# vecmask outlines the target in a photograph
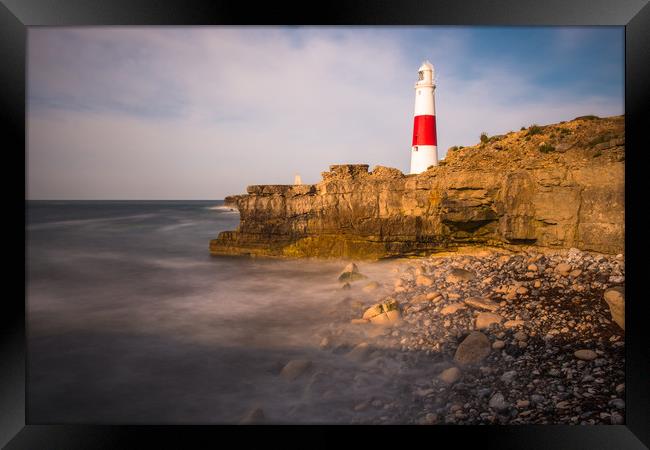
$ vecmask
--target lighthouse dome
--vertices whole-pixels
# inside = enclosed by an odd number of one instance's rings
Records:
[[[433,71],[433,65],[428,61],[424,61],[418,70],[419,71],[424,71],[426,70]]]

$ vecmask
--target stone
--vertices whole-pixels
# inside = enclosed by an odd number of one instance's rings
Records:
[[[417,286],[430,286],[433,284],[433,280],[430,278],[424,275],[420,275],[418,276],[417,276],[415,281]]]
[[[569,276],[575,278],[581,275],[582,271],[583,270],[577,269],[570,271]]]
[[[523,295],[528,293],[528,288],[527,288],[524,286],[518,286],[515,292],[518,294]]]
[[[312,363],[310,360],[302,359],[298,359],[289,361],[281,370],[280,375],[285,379],[291,381],[295,380],[312,367]]]
[[[399,309],[399,303],[394,299],[388,298],[381,303],[378,303],[368,308],[364,313],[362,319],[367,320],[374,324],[385,324],[395,322],[399,320],[401,316]]]
[[[427,293],[425,298],[429,301],[431,301],[435,302],[439,301],[444,298],[443,297],[441,293],[437,292],[430,292],[432,293]]]
[[[452,384],[459,380],[461,376],[461,370],[456,367],[452,367],[442,371],[438,378],[442,381],[448,384]]]
[[[360,273],[358,268],[355,263],[349,263],[344,269],[341,273],[338,278],[339,282],[352,282],[363,279],[367,278],[366,276]]]
[[[570,265],[566,263],[559,263],[555,268],[556,272],[563,276],[568,276],[572,269],[571,265]]]
[[[247,425],[254,424],[259,424],[265,422],[265,416],[262,408],[256,407],[251,410],[241,419],[239,423]]]
[[[457,349],[454,356],[454,361],[461,365],[469,365],[479,363],[489,355],[491,351],[491,345],[489,340],[482,332],[474,331],[467,336],[460,344]]]
[[[354,347],[354,348],[344,356],[351,361],[359,362],[363,362],[367,360],[372,350],[368,343],[362,342]]]
[[[522,331],[519,331],[515,333],[513,337],[517,340],[519,341],[523,341],[527,339],[527,337],[528,337],[526,333]]]
[[[578,359],[588,361],[594,360],[597,356],[596,352],[592,350],[586,349],[582,349],[574,352],[574,356]]]
[[[613,399],[608,402],[608,406],[610,406],[619,409],[624,409],[625,407],[625,402],[623,399],[617,398],[615,399]]]
[[[625,330],[625,292],[624,287],[616,287],[607,289],[604,293],[604,298],[609,307],[612,320],[621,328]]]
[[[538,270],[538,266],[534,264],[530,264],[529,266],[528,264],[527,270],[533,272],[537,272]]]
[[[322,349],[327,349],[331,347],[331,340],[327,337],[323,337],[320,342],[319,347]]]
[[[368,319],[353,319],[349,322],[352,324],[366,324],[370,323],[370,320]]]
[[[508,320],[503,324],[504,328],[509,329],[515,328],[522,327],[525,325],[525,321],[521,320]]]
[[[497,314],[488,312],[483,312],[478,314],[475,320],[475,329],[480,330],[488,328],[492,325],[501,323],[503,321],[503,317]]]
[[[499,307],[498,303],[496,303],[489,299],[484,297],[469,297],[464,300],[464,303],[475,308],[482,309],[490,311],[496,311]]]
[[[505,400],[504,396],[499,391],[490,398],[489,403],[489,407],[499,412],[507,410],[510,406]]]
[[[452,303],[442,308],[440,312],[441,315],[445,316],[449,315],[454,314],[458,311],[466,308],[465,304],[463,303]]]
[[[542,285],[541,281],[539,280],[535,280],[533,284],[533,287],[537,289],[539,289]]]
[[[517,400],[516,405],[517,408],[528,408],[530,405],[530,401],[528,400]]]
[[[492,344],[492,348],[496,350],[499,350],[504,348],[505,346],[505,342],[501,340],[495,340]]]
[[[471,281],[475,279],[475,274],[467,270],[458,268],[452,268],[449,272],[445,280],[449,283],[455,283]]]
[[[504,383],[509,384],[513,382],[517,375],[517,371],[513,370],[512,371],[508,371],[504,373],[501,377],[501,381],[506,382]]]

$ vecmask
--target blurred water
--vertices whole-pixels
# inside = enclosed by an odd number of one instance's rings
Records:
[[[217,201],[95,202],[55,202],[28,201],[27,250],[28,370],[28,414],[30,423],[236,423],[250,408],[261,406],[270,422],[311,423],[348,423],[359,414],[351,406],[378,391],[390,395],[391,380],[400,367],[390,369],[390,361],[363,367],[333,352],[325,352],[317,348],[324,331],[349,324],[348,312],[336,313],[345,295],[336,279],[344,262],[308,260],[292,261],[209,256],[208,244],[221,230],[236,229],[240,217]],[[315,363],[310,372],[292,383],[277,375],[280,367],[293,358],[308,358]],[[362,267],[371,278],[390,283],[391,262]],[[353,294],[369,303],[372,299],[358,289]],[[359,380],[359,374],[372,378]]]

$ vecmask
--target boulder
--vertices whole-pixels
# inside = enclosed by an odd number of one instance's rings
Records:
[[[475,279],[476,277],[474,273],[464,269],[456,268],[452,268],[449,272],[445,280],[449,283],[455,283],[471,281]]]
[[[434,283],[433,282],[431,278],[424,275],[418,275],[415,281],[417,286],[430,286]]]
[[[354,347],[354,348],[344,356],[351,361],[359,362],[363,362],[367,360],[372,350],[368,343],[363,342]]]
[[[338,278],[339,282],[343,282],[343,283],[356,281],[367,278],[366,276],[360,273],[358,268],[355,263],[349,263],[344,269],[341,273]]]
[[[478,330],[489,328],[493,324],[497,324],[501,323],[504,319],[503,317],[497,314],[488,312],[483,312],[478,314],[475,320],[475,328]]]
[[[498,303],[494,302],[486,297],[469,297],[464,300],[464,303],[470,306],[475,308],[482,309],[490,311],[496,311],[499,307]]]
[[[624,330],[625,328],[625,292],[624,287],[617,286],[613,288],[607,289],[604,293],[604,298],[609,307],[612,320]]]
[[[448,384],[452,384],[459,380],[461,376],[461,371],[456,367],[451,367],[441,372],[441,373],[438,377],[440,380]]]
[[[588,361],[594,360],[597,356],[596,352],[592,350],[588,349],[581,349],[574,352],[574,356],[578,359]]]
[[[571,265],[570,265],[566,263],[559,263],[555,268],[556,272],[563,276],[568,276],[572,269]]]
[[[453,314],[460,310],[465,309],[466,307],[464,303],[456,302],[458,303],[453,303],[446,306],[441,309],[440,314],[444,316]]]
[[[299,377],[309,369],[311,368],[312,364],[311,360],[302,359],[298,359],[289,361],[283,368],[280,373],[283,378],[287,380],[292,381]]]
[[[508,320],[503,324],[504,328],[508,329],[522,327],[525,325],[525,321],[521,320]]]
[[[389,298],[384,301],[384,302],[373,305],[365,311],[362,317],[363,320],[368,320],[374,324],[386,324],[395,322],[399,320],[401,316],[399,309],[399,304],[395,299]]]
[[[458,347],[454,356],[454,361],[461,365],[467,365],[479,363],[491,353],[491,345],[489,340],[482,332],[474,331],[465,338]]]

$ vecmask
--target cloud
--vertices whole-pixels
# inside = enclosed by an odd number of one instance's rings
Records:
[[[477,141],[479,132],[502,133],[534,122],[549,123],[585,114],[613,115],[622,113],[622,99],[599,95],[576,95],[569,89],[540,89],[531,75],[510,65],[472,67],[472,77],[468,77],[465,69],[473,58],[469,34],[461,30],[414,28],[302,28],[170,27],[54,29],[41,28],[29,30],[28,77],[28,198],[165,199],[219,198],[244,191],[247,184],[291,183],[297,171],[305,182],[317,182],[329,164],[348,162],[388,165],[407,171],[409,162],[415,75],[421,59],[430,58],[436,66],[439,82],[436,94],[440,156],[452,145],[469,145]]]

